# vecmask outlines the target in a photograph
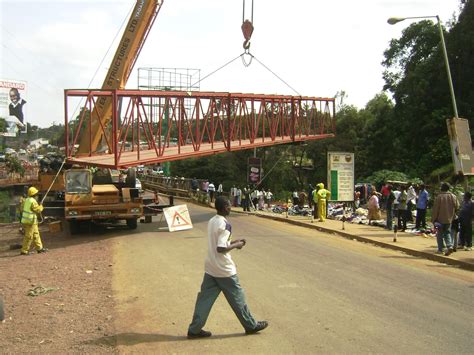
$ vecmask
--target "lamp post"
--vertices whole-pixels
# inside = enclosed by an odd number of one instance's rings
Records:
[[[399,22],[403,21],[407,19],[419,19],[436,18],[440,35],[445,64],[446,68],[449,86],[452,103],[455,119],[459,118],[458,113],[455,96],[453,86],[450,68],[447,53],[444,37],[443,30],[441,24],[440,19],[438,15],[434,16],[427,16],[405,17],[390,17],[387,21],[391,26]]]

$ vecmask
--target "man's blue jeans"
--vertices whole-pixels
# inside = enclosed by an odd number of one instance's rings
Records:
[[[447,223],[449,224],[441,224],[441,226],[438,230],[437,235],[437,242],[438,252],[442,252],[445,242],[445,244],[448,249],[452,249],[453,245],[450,232],[450,228],[451,224]]]
[[[231,307],[245,330],[254,330],[258,324],[251,314],[245,300],[245,294],[239,283],[238,275],[234,275],[230,277],[217,278],[205,273],[197,298],[192,322],[189,326],[188,331],[193,334],[198,334],[204,326],[206,322],[213,305],[222,290]]]

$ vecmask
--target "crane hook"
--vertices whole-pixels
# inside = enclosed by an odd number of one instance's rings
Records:
[[[254,5],[252,0],[251,5],[251,20],[245,19],[245,8],[246,0],[243,0],[243,7],[242,24],[241,29],[245,40],[243,43],[243,47],[245,51],[245,53],[248,53],[250,46],[250,40],[254,29],[253,24],[253,11]]]
[[[245,39],[243,46],[244,49],[247,50],[250,48],[250,41],[254,28],[252,22],[249,20],[245,20],[242,25],[241,27],[243,35]]]

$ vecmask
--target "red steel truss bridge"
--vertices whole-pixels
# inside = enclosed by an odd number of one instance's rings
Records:
[[[66,159],[68,163],[89,166],[120,169],[141,165],[146,165],[245,149],[328,138],[335,136],[335,98],[211,92],[158,91],[146,90],[65,90]],[[111,106],[111,110],[103,109]]]

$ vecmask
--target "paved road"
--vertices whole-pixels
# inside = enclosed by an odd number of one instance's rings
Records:
[[[104,340],[116,341],[121,352],[192,353],[358,353],[467,353],[472,351],[474,325],[472,311],[474,288],[473,273],[400,253],[283,223],[245,215],[230,214],[234,238],[247,237],[247,247],[233,253],[250,308],[257,319],[267,319],[270,323],[269,328],[257,335],[245,336],[239,323],[222,295],[217,301],[206,326],[214,335],[206,340],[187,340],[185,336],[203,274],[203,263],[206,252],[206,235],[207,221],[213,214],[211,209],[189,205],[194,226],[193,230],[170,233],[156,223],[139,225],[139,233],[118,238],[114,248],[114,286],[117,303],[116,334]]]

